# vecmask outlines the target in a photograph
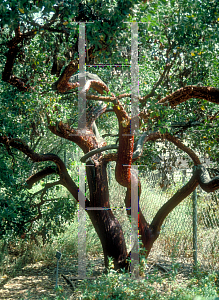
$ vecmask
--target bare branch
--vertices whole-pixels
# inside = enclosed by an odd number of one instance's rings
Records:
[[[49,161],[53,161],[57,166],[58,167],[59,175],[60,175],[65,172],[66,168],[63,162],[57,155],[53,154],[38,154],[33,151],[23,140],[15,138],[16,139],[10,139],[7,137],[1,137],[0,135],[0,142],[8,146],[10,146],[19,150],[25,154],[33,160],[31,161],[38,162]]]
[[[54,182],[48,183],[46,183],[44,188],[34,193],[33,196],[35,196],[39,194],[41,194],[41,198],[43,194],[44,195],[47,190],[52,187],[56,186],[60,184],[62,184],[61,180],[59,180]],[[31,206],[33,206],[34,207],[38,205],[36,204],[35,204]]]
[[[157,228],[158,231],[160,231],[161,226],[163,222],[169,213],[183,200],[193,192],[196,187],[197,187],[199,183],[201,187],[207,192],[212,192],[218,189],[219,189],[219,176],[217,176],[212,179],[210,177],[208,172],[204,166],[200,165],[196,166],[194,166],[193,171],[193,175],[189,182],[178,191],[174,195],[174,196],[169,199],[161,208],[157,213],[154,218],[150,226],[152,228]]]
[[[84,163],[85,163],[88,158],[98,153],[100,153],[107,150],[113,149],[117,149],[120,148],[116,145],[118,144],[113,144],[111,145],[110,145],[99,148],[92,150],[85,155],[79,160]]]
[[[173,143],[179,148],[188,154],[193,161],[194,163],[194,165],[201,165],[201,163],[198,157],[193,150],[192,150],[188,147],[184,145],[181,141],[169,133],[166,133],[165,135],[164,133],[164,137],[168,140]]]
[[[137,159],[142,154],[143,148],[144,143],[148,141],[154,141],[158,139],[166,139],[171,142],[173,143],[180,149],[187,153],[193,161],[194,163],[194,165],[200,165],[201,163],[198,157],[193,150],[186,146],[178,139],[169,133],[162,134],[162,135],[158,132],[149,133],[145,132],[139,139],[135,148],[135,151],[133,155],[133,159]]]
[[[169,103],[172,108],[178,105],[179,104],[184,102],[189,99],[194,98],[203,99],[214,103],[219,104],[219,90],[218,88],[210,87],[187,86],[178,90],[173,93],[158,101],[157,104],[162,104],[166,107]]]
[[[86,121],[86,126],[89,128],[91,128],[96,119],[100,117],[104,112],[105,114],[105,112],[107,108],[107,106],[103,106],[105,107],[99,107],[96,109],[94,108],[90,110],[87,116]]]
[[[20,33],[20,28],[18,27],[16,31],[16,35],[14,38],[9,41],[7,45],[9,49],[7,54],[6,55],[6,61],[3,72],[2,73],[2,80],[9,83],[14,86],[15,86],[21,91],[26,91],[30,89],[30,85],[25,85],[25,81],[13,75],[13,68],[15,61],[17,55],[19,50],[18,46],[26,37],[31,38],[35,35],[34,30],[32,30],[24,34]]]
[[[103,94],[105,90],[108,94],[109,90],[109,88],[102,82],[94,80],[87,80],[84,86],[81,91],[81,94],[85,94],[90,90],[88,89],[92,88],[98,92],[98,93]]]
[[[219,176],[215,176],[215,177],[211,179],[209,174],[207,170],[204,166],[199,166],[199,168],[197,168],[199,176],[198,179],[200,185],[203,190],[208,193],[213,192],[219,189]]]
[[[155,216],[151,224],[150,225],[151,228],[156,228],[157,231],[160,232],[160,229],[163,222],[169,213],[183,200],[193,192],[198,185],[198,174],[199,173],[195,172],[187,184],[174,194],[174,196],[169,199],[160,209]]]
[[[9,139],[8,137],[4,136],[5,137],[0,136],[0,143],[4,144],[7,147],[11,147],[15,148],[19,150],[31,158],[32,161],[36,162],[51,161],[55,163],[57,167],[60,178],[61,184],[66,187],[76,200],[78,201],[78,187],[72,179],[69,174],[64,163],[57,155],[49,153],[47,154],[39,154],[34,152],[25,142],[20,139]],[[89,206],[89,201],[86,197],[86,205]]]
[[[65,68],[61,75],[56,84],[57,88],[58,91],[64,93],[64,92],[75,88],[80,85],[78,84],[80,83],[70,83],[69,80],[73,74],[77,72],[78,68],[78,66],[79,62],[77,58],[77,60],[71,61],[69,65]]]
[[[86,153],[98,147],[98,143],[96,138],[91,128],[86,128],[83,130],[76,130],[72,128],[71,128],[66,124],[64,124],[60,121],[58,124],[58,129],[57,126],[49,125],[48,127],[50,131],[56,135],[71,141],[75,143],[82,149],[84,153]]]
[[[26,180],[27,188],[30,189],[32,188],[33,184],[44,178],[49,175],[53,174],[57,174],[58,173],[58,169],[57,168],[53,166],[48,166],[50,167],[47,167],[33,175],[32,175]]]
[[[135,150],[133,154],[133,160],[135,160],[139,158],[142,154],[143,150],[143,146],[145,142],[150,141],[154,141],[161,138],[161,136],[159,132],[155,132],[151,133],[144,132],[137,142],[136,147],[135,145]]]
[[[147,95],[141,98],[140,101],[143,105],[146,104],[146,100],[154,96],[157,88],[162,82],[165,77],[166,76],[167,76],[174,63],[177,56],[177,54],[175,54],[173,55],[174,59],[171,63],[167,63],[164,68],[164,70],[159,79],[153,86],[151,92]],[[171,51],[172,47],[171,43],[170,45],[171,46],[167,49],[166,54],[167,59],[170,51]]]

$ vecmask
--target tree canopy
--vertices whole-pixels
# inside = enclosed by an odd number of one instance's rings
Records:
[[[100,174],[105,174],[105,166],[110,161],[116,161],[115,179],[127,189],[125,204],[129,208],[131,195],[131,179],[137,185],[140,196],[140,182],[131,172],[131,164],[153,166],[151,158],[161,149],[156,147],[156,141],[169,141],[173,150],[188,155],[195,170],[191,180],[169,200],[164,208],[159,211],[150,225],[140,211],[140,231],[145,247],[149,250],[159,233],[160,227],[167,214],[199,185],[209,193],[219,188],[219,177],[210,178],[199,157],[207,156],[211,158],[213,166],[217,168],[219,156],[217,149],[218,138],[219,68],[218,58],[219,42],[218,26],[219,22],[218,0],[207,1],[151,1],[145,2],[134,0],[101,1],[97,0],[83,1],[24,1],[4,1],[0,9],[1,85],[0,104],[0,152],[1,213],[1,236],[23,235],[30,231],[48,235],[48,228],[61,229],[61,224],[73,217],[76,206],[74,201],[69,199],[70,193],[78,201],[78,189],[75,176],[72,172],[75,162],[69,166],[65,160],[66,152],[73,152],[78,147],[82,149],[85,156],[80,160],[87,163],[87,171],[90,176],[89,186],[91,199],[86,199],[86,205],[110,207],[107,197],[102,201],[91,195],[96,193],[92,185],[101,180]],[[101,80],[90,79],[83,89],[79,82],[70,78],[79,72],[80,63],[80,34],[81,26],[85,26],[86,34],[84,47],[86,71],[97,74]],[[87,103],[85,137],[77,128],[79,106],[78,101],[81,92],[86,93]],[[133,54],[133,24],[137,24],[138,54]],[[131,115],[133,94],[137,95],[139,111],[137,115]],[[139,123],[139,136],[130,132],[131,121]],[[69,193],[54,198],[54,189],[59,193],[60,185],[64,186]],[[139,73],[133,73],[131,67],[135,55],[138,59]],[[41,182],[41,188],[33,193],[27,190],[32,188],[33,184]],[[133,90],[133,82],[139,81],[139,91]],[[89,167],[88,162],[93,164],[96,174]],[[89,214],[94,223],[97,215]],[[117,233],[120,237],[119,226],[116,222]],[[102,235],[98,226],[94,229]],[[109,221],[115,217],[109,214]]]

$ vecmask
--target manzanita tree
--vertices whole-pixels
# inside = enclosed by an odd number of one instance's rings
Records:
[[[219,18],[217,0],[206,3],[195,1],[153,1],[144,4],[137,1],[113,1],[110,5],[101,1],[81,1],[76,5],[70,1],[59,3],[55,1],[26,1],[3,3],[1,16],[2,80],[1,84],[0,141],[3,151],[1,155],[1,168],[9,173],[9,158],[13,157],[13,163],[19,160],[28,162],[27,158],[38,165],[42,164],[44,168],[34,172],[25,178],[25,186],[10,180],[10,188],[14,187],[13,194],[17,196],[44,178],[58,178],[58,180],[47,183],[41,192],[40,200],[19,206],[21,218],[16,219],[17,232],[23,236],[31,229],[33,223],[39,221],[43,216],[42,206],[48,203],[44,193],[49,189],[62,184],[78,202],[78,186],[70,175],[65,162],[58,153],[55,144],[51,149],[41,148],[41,154],[38,150],[39,139],[45,135],[44,144],[48,141],[49,133],[73,143],[82,149],[85,155],[80,160],[85,164],[90,196],[85,202],[86,207],[102,207],[106,210],[86,210],[102,244],[106,267],[108,263],[108,256],[113,257],[116,268],[128,267],[128,254],[121,225],[110,208],[107,171],[107,164],[111,161],[116,161],[115,176],[118,183],[126,188],[125,205],[129,215],[133,197],[138,200],[141,195],[141,183],[137,173],[133,172],[132,165],[148,161],[143,157],[150,152],[150,143],[167,140],[189,156],[194,166],[194,172],[187,184],[180,189],[162,206],[149,225],[139,206],[138,223],[139,236],[148,255],[159,234],[162,224],[169,213],[199,185],[207,192],[216,191],[219,187],[219,177],[211,178],[193,148],[203,154],[207,152],[217,165],[218,157],[216,150],[218,138],[218,114],[219,94],[217,73],[218,29]],[[139,63],[140,94],[138,97],[139,113],[130,117],[130,79],[128,67],[117,68],[119,63],[129,64],[133,55],[130,48],[131,42],[129,25],[125,22],[139,21]],[[84,86],[80,86],[80,80],[71,79],[79,70],[78,47],[80,40],[78,32],[79,22],[94,22],[86,25],[86,55],[85,62],[94,73],[98,73],[102,80],[90,77]],[[107,130],[112,122],[118,130],[118,143],[110,146],[98,133],[103,129]],[[11,208],[2,196],[1,234],[4,235],[7,228],[8,218],[16,218],[16,212],[9,214]],[[82,126],[77,127],[78,97],[86,95],[88,107],[85,113],[85,121]],[[2,195],[6,195],[6,191],[9,187],[9,179],[1,174]],[[208,136],[209,130],[214,138],[209,138],[209,145],[197,143],[197,140]],[[139,126],[140,138],[132,128],[132,124]],[[25,174],[30,166],[21,164]],[[117,153],[105,153],[111,149],[116,149]],[[199,137],[193,138],[197,135],[196,128],[200,131]],[[117,127],[113,116],[117,118]],[[112,114],[106,119],[106,114]],[[67,204],[63,209],[69,209]],[[17,200],[10,198],[13,203]]]

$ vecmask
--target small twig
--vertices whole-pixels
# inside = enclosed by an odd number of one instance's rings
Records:
[[[73,282],[63,274],[60,275],[64,278],[68,285],[70,285],[73,291],[75,290],[75,286]]]
[[[49,188],[53,187],[62,183],[62,182],[61,180],[57,180],[59,181],[48,183],[46,183],[44,188],[34,193],[33,196],[35,196],[42,193],[44,195]]]
[[[162,271],[166,273],[170,272],[169,271],[169,270],[157,263],[155,263],[154,266],[155,266]]]

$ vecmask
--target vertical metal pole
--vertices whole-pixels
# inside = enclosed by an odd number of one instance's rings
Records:
[[[78,277],[83,280],[86,276],[86,222],[85,201],[85,165],[81,165],[80,167],[79,165],[79,187],[78,198],[79,202],[78,213]]]
[[[198,266],[197,265],[197,190],[196,188],[193,192],[193,223],[193,255],[194,267]]]
[[[182,182],[184,185],[186,178],[186,169],[183,169],[182,172]]]
[[[109,187],[111,184],[111,176],[112,178],[111,171],[111,164],[109,161],[108,165],[108,169],[109,179]]]
[[[64,163],[67,168],[67,154],[65,149],[64,151]]]
[[[56,283],[55,288],[59,287],[58,286],[58,270],[59,264],[59,260],[57,260],[57,264],[56,273]]]
[[[57,251],[56,254],[57,262],[56,277],[56,283],[55,288],[59,287],[58,286],[58,274],[59,260],[60,260],[62,255],[61,252]]]

